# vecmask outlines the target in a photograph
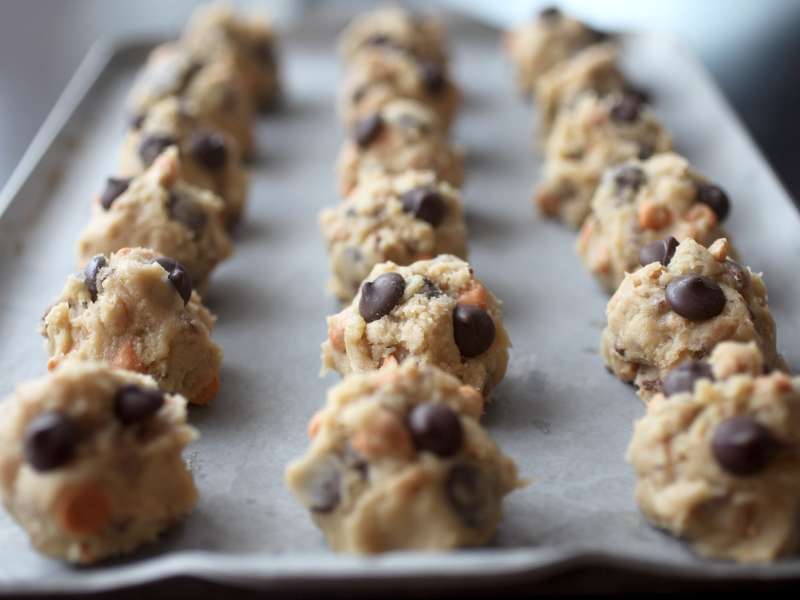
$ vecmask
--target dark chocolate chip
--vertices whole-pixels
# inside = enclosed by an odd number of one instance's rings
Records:
[[[167,208],[171,219],[184,223],[190,229],[194,231],[198,231],[204,227],[207,221],[207,217],[200,206],[190,198],[183,194],[179,193],[170,193],[167,205]]]
[[[539,16],[542,20],[548,21],[552,21],[561,18],[562,14],[560,10],[556,7],[551,6],[544,9],[540,11]]]
[[[191,136],[189,142],[190,150],[195,157],[201,164],[210,169],[218,169],[224,167],[228,159],[228,152],[223,135],[217,132],[206,130],[197,130]]]
[[[620,188],[629,188],[635,192],[641,187],[645,180],[645,174],[640,168],[633,166],[624,166],[616,170],[614,177],[615,185]]]
[[[56,412],[46,412],[32,419],[26,428],[23,449],[26,461],[37,471],[48,471],[59,467],[67,463],[73,454],[78,432],[76,426],[66,415]]]
[[[721,222],[726,218],[730,210],[730,202],[725,192],[720,187],[709,184],[701,183],[697,185],[697,197],[698,201],[708,205],[714,212],[717,216],[718,220]]]
[[[725,266],[728,274],[732,276],[738,288],[741,288],[747,286],[749,282],[749,272],[740,265],[734,261],[727,259],[725,262]]]
[[[672,236],[651,243],[642,248],[639,253],[638,258],[641,265],[645,266],[654,262],[658,262],[665,266],[669,264],[678,246],[678,241]]]
[[[495,324],[488,312],[476,306],[465,304],[456,306],[453,312],[454,340],[461,354],[466,358],[478,356],[490,348],[495,338]]]
[[[766,468],[776,449],[776,442],[769,430],[755,419],[747,415],[741,415],[724,420],[713,433],[712,448],[715,459],[728,472],[736,476],[751,476],[757,474]]]
[[[612,39],[613,36],[607,32],[599,30],[592,28],[588,28],[590,36],[591,42],[595,44],[604,42],[608,40]]]
[[[622,97],[612,109],[611,114],[612,118],[616,121],[629,123],[638,119],[642,103],[640,96],[636,94],[625,93]]]
[[[153,133],[144,137],[140,143],[138,151],[140,157],[144,163],[145,167],[149,167],[160,154],[168,147],[176,144],[176,140],[168,135],[157,133]]]
[[[427,298],[434,298],[442,296],[443,294],[442,290],[429,278],[423,278],[426,288],[423,292]]]
[[[101,196],[100,201],[103,208],[109,210],[115,199],[128,189],[131,179],[132,178],[108,178],[107,180],[106,187]]]
[[[271,64],[275,62],[275,56],[271,45],[263,41],[256,44],[253,48],[253,54],[257,60],[265,64]]]
[[[446,206],[444,201],[440,194],[435,191],[428,188],[418,187],[403,193],[400,197],[404,210],[412,214],[418,219],[425,221],[435,227],[439,225],[444,217],[446,210]]]
[[[474,527],[478,526],[484,521],[487,505],[487,497],[490,492],[481,475],[479,468],[471,464],[461,463],[453,466],[447,476],[445,483],[445,494],[450,504],[465,523]]]
[[[435,402],[427,402],[418,405],[411,410],[408,416],[407,424],[415,444],[419,450],[426,450],[443,457],[450,456],[457,452],[461,446],[463,439],[463,429],[458,415],[447,405]]]
[[[114,414],[126,425],[142,420],[157,412],[164,404],[164,396],[162,392],[155,388],[142,387],[134,384],[126,384],[118,391],[114,401]]]
[[[367,38],[364,45],[384,45],[391,44],[391,39],[387,34],[377,33],[379,34],[374,34]]]
[[[374,114],[358,119],[355,125],[354,132],[354,138],[359,147],[366,148],[377,137],[381,130],[383,123],[379,114]]]
[[[625,91],[625,95],[635,97],[640,104],[644,104],[649,103],[650,99],[650,94],[642,89],[632,87],[628,87]]]
[[[684,275],[675,278],[667,284],[665,292],[665,299],[670,309],[679,315],[687,319],[701,321],[713,318],[720,314],[724,309],[726,302],[724,293],[720,286],[708,277],[697,275]]]
[[[693,393],[695,382],[703,377],[714,381],[712,369],[708,363],[694,360],[687,360],[675,367],[663,378],[662,391],[667,397],[677,393],[686,392]]]
[[[160,257],[149,262],[158,264],[167,271],[169,280],[173,285],[186,305],[190,301],[192,290],[192,282],[190,277],[184,266],[179,262],[173,259],[165,257]]]
[[[445,80],[440,68],[436,64],[431,61],[423,59],[419,61],[419,68],[421,76],[429,93],[433,95],[439,95],[444,91],[445,85]]]
[[[372,282],[365,282],[362,286],[359,304],[359,312],[368,324],[387,315],[396,307],[403,295],[405,288],[405,279],[398,273],[391,272],[380,275]]]
[[[107,262],[106,258],[101,254],[99,254],[90,259],[83,271],[85,279],[84,280],[90,295],[91,301],[96,302],[98,295],[97,279],[100,269],[106,266]]]
[[[652,145],[644,142],[639,142],[639,151],[637,155],[640,160],[645,160],[651,157],[654,153],[654,149]]]
[[[317,471],[314,474],[312,481],[309,482],[312,489],[309,490],[312,501],[310,508],[313,512],[322,513],[328,513],[335,509],[339,504],[341,500],[341,472],[339,468],[333,460],[329,460],[319,463]]]

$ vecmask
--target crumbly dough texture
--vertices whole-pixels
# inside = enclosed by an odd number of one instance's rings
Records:
[[[385,104],[394,99],[403,98],[417,100],[430,107],[437,115],[443,129],[448,130],[460,104],[460,93],[445,71],[441,70],[442,80],[433,89],[426,83],[423,62],[415,56],[384,45],[376,48],[370,52],[358,53],[350,63],[337,92],[337,111],[340,119],[347,129],[352,131],[358,119],[375,114]]]
[[[82,269],[92,257],[98,254],[109,255],[123,248],[138,247],[150,248],[183,264],[191,277],[193,285],[201,295],[205,293],[211,272],[217,264],[232,254],[234,249],[222,223],[223,202],[212,193],[188,184],[181,177],[181,168],[176,147],[172,146],[159,156],[145,173],[131,180],[127,189],[115,199],[107,211],[101,204],[99,195],[94,198],[91,217],[79,237],[76,248],[78,268]],[[187,223],[181,220],[182,213],[188,216]]]
[[[706,178],[692,169],[686,159],[674,153],[665,153],[643,161],[633,159],[607,171],[592,201],[592,213],[585,222],[576,245],[576,250],[587,270],[594,275],[608,294],[616,291],[624,276],[640,267],[638,255],[643,246],[670,236],[679,241],[689,238],[708,248],[718,238],[728,238],[715,212],[707,205],[698,201],[697,184],[707,182]],[[624,176],[632,169],[642,174],[642,182],[638,187],[626,184]],[[729,256],[735,260],[735,254],[729,249]]]
[[[539,129],[540,143],[544,144],[549,136],[558,113],[562,108],[572,103],[584,92],[592,90],[601,97],[607,94],[624,92],[627,85],[618,67],[618,52],[616,47],[611,41],[592,45],[556,65],[540,77],[535,87],[535,95],[540,124]]]
[[[464,177],[463,168],[464,155],[463,151],[450,145],[434,111],[418,101],[398,98],[383,105],[378,112],[381,122],[381,127],[376,137],[363,148],[352,138],[344,142],[340,151],[336,168],[339,181],[339,191],[342,196],[347,195],[354,187],[362,174],[381,170],[390,174],[399,174],[411,169],[435,171],[438,178],[458,188],[462,186]]]
[[[64,289],[40,323],[38,330],[46,339],[45,346],[50,356],[48,367],[50,371],[67,357],[107,363],[113,366],[147,374],[154,378],[162,390],[183,395],[194,404],[207,404],[216,394],[220,386],[219,372],[223,356],[222,350],[210,337],[215,318],[202,304],[196,290],[186,305],[162,266],[151,261],[162,256],[155,251],[139,248],[125,248],[110,256],[97,275],[97,299],[93,301],[83,272],[70,276]]]
[[[166,395],[164,405],[154,414],[136,423],[125,425],[114,415],[114,397],[124,384],[133,384],[148,388],[157,387],[152,378],[98,364],[67,360],[50,375],[18,386],[13,395],[0,405],[0,490],[4,506],[27,532],[35,549],[47,555],[78,563],[92,563],[107,557],[131,551],[144,543],[154,541],[160,533],[183,518],[196,505],[197,493],[192,476],[181,456],[182,449],[198,437],[197,431],[186,423],[186,400],[178,395]],[[78,435],[72,458],[66,464],[49,471],[39,472],[26,461],[23,448],[27,425],[36,417],[53,411],[68,417],[77,428]],[[75,530],[75,524],[63,515],[90,490],[94,509],[107,510],[107,519],[96,524],[95,531]]]
[[[276,35],[269,15],[256,11],[238,16],[232,6],[222,2],[218,2],[199,6],[192,15],[179,43],[192,54],[205,62],[224,57],[232,59],[245,82],[249,93],[256,106],[266,110],[276,105],[281,95],[281,90],[275,44]]]
[[[388,262],[376,265],[367,277],[370,282],[384,273],[397,272],[405,278],[405,289],[402,299],[388,315],[368,324],[359,312],[360,290],[349,306],[336,315],[328,317],[329,340],[322,344],[322,374],[333,369],[344,377],[351,373],[377,370],[387,361],[401,361],[411,356],[422,365],[435,365],[480,391],[487,400],[491,399],[494,387],[503,379],[508,361],[508,353],[511,343],[502,322],[500,303],[473,273],[468,263],[452,255],[441,255],[434,259],[416,262],[404,267]],[[453,311],[458,304],[474,304],[490,314],[496,329],[495,338],[490,348],[480,355],[469,358],[462,357],[454,339],[453,326]]]
[[[518,88],[526,96],[533,95],[536,84],[540,77],[553,67],[587,47],[599,41],[599,34],[579,21],[559,13],[550,17],[539,16],[504,34],[503,39],[503,46],[510,58],[514,69]]]
[[[145,66],[139,72],[128,98],[128,108],[132,115],[138,119],[145,117],[152,106],[167,96],[178,96],[193,105],[197,115],[234,137],[245,160],[253,156],[255,147],[252,129],[255,115],[255,107],[244,80],[232,58],[228,56],[221,56],[209,62],[204,62],[176,44],[162,44],[152,51]]]
[[[328,251],[330,264],[334,275],[326,288],[344,302],[350,302],[358,292],[361,284],[376,264],[389,261],[402,266],[443,254],[451,254],[463,259],[467,257],[466,231],[460,194],[446,182],[438,181],[435,174],[429,171],[410,171],[394,177],[378,172],[366,175],[343,203],[335,207],[323,209],[319,216],[319,223]],[[436,226],[405,211],[400,196],[416,187],[434,190],[444,202],[445,212],[442,221]]]
[[[672,148],[671,138],[658,121],[654,111],[644,104],[640,107],[637,118],[631,122],[622,122],[614,118],[613,110],[622,98],[618,93],[600,97],[593,90],[581,95],[575,103],[560,110],[551,133],[547,140],[541,181],[534,197],[543,215],[558,217],[572,227],[580,227],[591,211],[591,201],[605,170],[615,164],[637,157],[646,158],[654,154],[668,151]]]
[[[243,167],[240,149],[234,138],[204,119],[197,111],[193,104],[174,96],[170,96],[154,104],[148,111],[140,126],[129,130],[120,147],[118,162],[118,173],[124,177],[133,177],[143,173],[146,168],[139,151],[141,143],[152,135],[167,136],[175,141],[179,149],[182,177],[190,184],[213,192],[223,200],[226,223],[232,225],[240,220],[246,202],[248,179],[247,170]],[[222,137],[227,158],[222,166],[210,167],[199,160],[192,148],[193,136],[199,133],[213,134]]]
[[[419,367],[411,360],[399,366],[392,365],[375,372],[350,376],[329,390],[326,406],[314,419],[312,444],[306,455],[292,462],[286,470],[287,485],[298,500],[311,510],[312,519],[323,530],[333,550],[354,553],[374,553],[402,549],[442,550],[487,544],[501,519],[502,497],[521,485],[513,461],[502,454],[477,420],[482,402],[476,391],[435,367]],[[405,421],[412,408],[424,402],[444,403],[455,411],[462,425],[463,441],[456,454],[444,457],[427,450],[416,449]],[[475,475],[468,509],[458,505],[450,486],[454,470],[466,470]]]
[[[653,524],[685,539],[695,552],[705,557],[752,563],[767,562],[796,551],[798,539],[798,515],[800,508],[800,381],[779,371],[762,376],[762,356],[755,344],[721,343],[709,358],[717,381],[702,379],[695,384],[693,393],[685,392],[665,398],[659,393],[650,404],[647,415],[636,423],[626,459],[634,465],[638,480],[636,495],[641,511]],[[724,469],[714,457],[711,440],[717,427],[723,420],[742,415],[750,416],[766,427],[779,442],[780,448],[763,471],[750,476],[736,476]]]
[[[689,238],[681,242],[667,267],[656,261],[626,276],[607,306],[608,325],[602,334],[601,350],[606,366],[623,381],[632,382],[640,388],[638,394],[646,402],[661,389],[662,379],[672,368],[687,359],[699,360],[710,354],[716,345],[724,341],[755,342],[762,353],[767,367],[788,371],[788,367],[776,349],[776,327],[770,312],[766,288],[760,275],[727,259],[727,243],[717,241],[710,250]],[[725,296],[725,306],[719,316],[706,320],[689,320],[671,311],[665,300],[665,286],[676,277],[689,274],[709,277],[720,286]]]
[[[376,46],[389,45],[431,61],[442,67],[447,64],[444,24],[437,16],[412,14],[398,6],[388,5],[374,10],[361,13],[343,30],[338,39],[338,54],[343,62],[349,63],[362,52],[372,52]]]

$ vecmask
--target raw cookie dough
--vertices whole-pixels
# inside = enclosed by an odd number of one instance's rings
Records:
[[[224,352],[209,336],[215,319],[203,305],[182,265],[149,249],[125,248],[107,258],[100,255],[92,259],[81,273],[69,276],[66,286],[39,324],[38,330],[46,339],[45,346],[49,354],[48,369],[52,370],[67,357],[107,363],[113,366],[151,375],[165,392],[181,394],[194,404],[207,404],[214,398],[220,387],[219,371]]]
[[[438,17],[413,14],[398,6],[388,5],[358,15],[340,34],[338,42],[338,54],[345,63],[350,63],[360,52],[370,52],[379,46],[390,46],[410,53],[433,62],[440,67],[445,67],[447,62],[444,25]]]
[[[654,154],[669,151],[672,145],[670,136],[661,126],[654,112],[635,94],[611,94],[601,98],[594,92],[590,91],[581,95],[575,103],[560,110],[546,145],[541,181],[535,194],[536,203],[543,214],[557,217],[572,227],[579,227],[590,213],[591,200],[604,172],[608,167],[631,158],[647,158]]]
[[[793,553],[797,549],[800,506],[800,380],[779,371],[764,375],[762,357],[755,343],[746,344],[724,343],[717,346],[708,363],[685,364],[678,368],[686,372],[697,371],[697,376],[686,378],[666,399],[662,393],[655,396],[648,407],[648,414],[636,423],[627,458],[634,466],[638,479],[636,495],[641,511],[655,525],[685,539],[695,552],[705,557],[755,563],[772,561],[779,556]]]
[[[467,257],[466,230],[459,192],[446,183],[438,181],[434,173],[427,171],[410,171],[394,177],[379,172],[366,175],[343,203],[335,207],[324,209],[319,216],[319,223],[328,251],[330,263],[334,276],[327,286],[329,291],[345,302],[350,302],[358,292],[362,283],[376,264],[391,261],[404,267],[418,260],[432,258],[440,254],[453,254],[463,259]]]
[[[154,541],[161,532],[181,520],[196,503],[197,493],[192,476],[181,456],[182,449],[198,437],[196,429],[186,424],[186,400],[181,396],[161,393],[152,378],[98,364],[67,359],[50,375],[18,386],[13,395],[0,405],[0,492],[4,506],[27,532],[34,547],[43,554],[77,563],[89,563],[133,550],[144,543]]]
[[[584,92],[592,90],[600,96],[612,93],[623,93],[626,89],[627,85],[617,65],[618,53],[614,44],[607,42],[592,45],[558,64],[541,76],[535,87],[535,96],[540,123],[539,130],[540,141],[544,143],[551,131],[558,112],[561,108],[568,105]]]
[[[585,222],[576,245],[576,250],[588,271],[593,274],[608,293],[614,293],[626,274],[640,268],[639,254],[646,245],[673,236],[678,242],[691,238],[707,248],[716,240],[728,236],[719,224],[727,215],[730,206],[726,195],[719,187],[708,184],[707,179],[692,169],[686,159],[674,153],[665,153],[643,161],[634,159],[607,170],[592,202],[592,213]]]
[[[154,163],[144,174],[132,179],[109,179],[105,191],[94,198],[91,218],[79,237],[76,248],[79,269],[84,267],[96,254],[108,255],[123,248],[136,247],[150,248],[181,263],[190,275],[193,287],[203,296],[207,287],[210,273],[218,263],[233,253],[233,246],[222,224],[223,203],[212,193],[187,184],[181,177],[181,167],[176,146],[171,146],[156,158]]]
[[[399,174],[412,169],[434,171],[439,179],[459,188],[463,183],[463,151],[450,146],[434,112],[422,103],[413,100],[397,99],[382,106],[378,113],[365,117],[360,121],[352,138],[345,141],[340,151],[337,163],[340,195],[345,196],[355,187],[359,177],[365,173],[381,171],[391,174]]]
[[[483,401],[475,390],[434,366],[420,367],[411,359],[400,365],[389,365],[376,372],[351,375],[329,390],[326,407],[314,416],[308,429],[313,441],[307,455],[292,462],[286,469],[287,484],[297,499],[311,510],[312,517],[334,550],[355,553],[375,553],[400,549],[442,550],[487,544],[501,519],[502,497],[521,485],[514,462],[502,454],[478,421]]]
[[[464,383],[475,387],[488,400],[505,373],[511,344],[503,324],[499,302],[472,272],[469,264],[452,255],[441,255],[432,260],[420,261],[404,268],[391,262],[375,265],[352,304],[338,314],[328,317],[329,340],[322,344],[322,374],[333,368],[343,377],[351,373],[377,370],[387,362],[401,361],[412,356],[422,365],[434,365],[456,376]]]
[[[232,136],[236,141],[244,158],[249,159],[254,153],[253,123],[255,115],[255,108],[244,80],[230,57],[221,57],[209,62],[203,62],[175,44],[162,44],[152,51],[145,66],[138,74],[128,98],[128,107],[133,117],[134,125],[140,123],[153,105],[168,96],[179,96],[186,102],[193,105],[196,114]]]
[[[391,47],[383,45],[368,53],[360,53],[353,58],[339,87],[337,98],[337,110],[341,121],[349,131],[355,131],[356,124],[361,118],[374,115],[385,104],[394,99],[403,98],[418,100],[434,110],[444,130],[448,129],[460,103],[460,93],[442,67]]]
[[[707,249],[688,237],[676,247],[672,256],[667,252],[664,257],[666,265],[654,261],[631,274],[627,274],[607,306],[608,325],[602,334],[601,352],[607,367],[623,381],[635,383],[639,388],[638,395],[646,402],[661,389],[663,377],[676,365],[688,359],[698,360],[710,354],[716,345],[724,341],[756,342],[768,367],[788,371],[788,367],[776,349],[776,327],[770,312],[766,288],[760,275],[727,259],[727,242],[722,238]]]
[[[514,68],[518,88],[525,96],[531,96],[539,78],[550,69],[588,46],[602,41],[607,36],[590,28],[583,23],[565,15],[554,7],[541,12],[536,19],[532,19],[519,27],[505,33],[503,37],[503,46],[510,58]]]
[[[231,226],[239,221],[243,211],[247,194],[248,175],[242,164],[241,153],[235,140],[229,135],[203,119],[195,110],[192,104],[173,95],[153,104],[140,126],[129,131],[124,139],[120,149],[118,170],[121,177],[133,177],[142,173],[165,148],[175,145],[179,148],[182,176],[189,184],[215,192],[225,203],[225,222]]]
[[[184,31],[179,43],[194,56],[205,62],[212,61],[221,56],[230,57],[236,65],[246,84],[250,95],[255,105],[263,109],[271,108],[277,103],[280,96],[280,86],[275,47],[275,35],[272,23],[268,15],[254,11],[248,15],[237,16],[232,6],[221,2],[203,5],[196,9]]]

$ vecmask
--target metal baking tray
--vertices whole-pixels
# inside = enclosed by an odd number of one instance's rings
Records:
[[[213,335],[226,351],[221,392],[209,407],[190,409],[190,420],[203,435],[187,452],[202,496],[193,514],[158,541],[127,557],[89,568],[77,568],[36,554],[12,518],[0,510],[0,592],[7,593],[100,593],[180,577],[283,594],[316,591],[448,591],[519,585],[534,591],[554,578],[595,569],[691,582],[800,580],[800,558],[788,558],[760,568],[697,559],[679,541],[647,525],[634,501],[635,476],[623,457],[635,421],[645,410],[633,390],[605,372],[598,349],[607,297],[583,270],[572,249],[576,233],[535,215],[529,192],[539,173],[539,159],[532,154],[532,109],[514,92],[511,73],[499,48],[498,31],[462,17],[448,16],[454,71],[465,97],[453,136],[469,150],[465,195],[471,262],[477,274],[503,302],[504,321],[514,344],[508,372],[483,420],[490,433],[534,483],[506,498],[504,518],[492,547],[448,553],[397,552],[375,557],[336,556],[283,483],[283,466],[307,449],[306,424],[339,376],[318,377],[320,344],[326,337],[326,316],[338,310],[337,302],[322,291],[330,272],[315,217],[320,208],[337,202],[332,165],[344,135],[334,116],[334,90],[342,74],[333,50],[335,36],[352,16],[355,4],[320,3],[283,37],[281,59],[288,97],[283,109],[258,121],[259,156],[252,170],[248,210],[235,236],[238,253],[215,272],[206,301],[219,318]],[[96,46],[78,71],[0,197],[0,395],[5,398],[19,382],[44,375],[47,356],[34,329],[48,301],[59,293],[74,266],[73,243],[88,217],[90,199],[113,171],[116,151],[125,128],[124,97],[152,42],[117,41]],[[633,84],[648,91],[683,154],[729,192],[734,207],[727,226],[748,266],[763,272],[778,330],[778,345],[792,368],[800,367],[800,283],[796,275],[800,248],[800,218],[788,195],[704,69],[678,45],[657,34],[622,35],[624,67]]]

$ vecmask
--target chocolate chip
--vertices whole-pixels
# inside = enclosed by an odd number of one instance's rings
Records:
[[[654,149],[652,145],[644,142],[639,142],[639,151],[637,157],[641,160],[645,160],[651,157],[654,153]]]
[[[724,309],[726,301],[724,293],[720,286],[708,277],[696,275],[684,275],[675,278],[667,284],[665,292],[665,299],[670,309],[679,315],[687,319],[701,321],[713,318],[720,314]]]
[[[367,38],[364,45],[386,45],[391,43],[391,39],[388,35],[379,33],[380,34],[374,34]]]
[[[67,463],[72,457],[78,433],[75,425],[66,415],[56,412],[46,412],[32,419],[26,428],[23,449],[26,461],[37,471],[48,471],[59,467]]]
[[[403,295],[405,288],[405,280],[401,274],[391,272],[380,275],[372,282],[365,282],[362,286],[359,304],[359,312],[368,324],[387,315],[396,307]]]
[[[543,20],[548,21],[552,21],[561,18],[562,14],[560,10],[556,7],[548,7],[539,12],[539,17]]]
[[[108,178],[107,180],[106,187],[101,196],[100,201],[101,205],[104,209],[109,210],[114,200],[127,190],[131,181],[131,178]]]
[[[377,136],[380,132],[383,124],[379,114],[374,114],[358,119],[355,125],[354,132],[354,138],[359,147],[366,148]]]
[[[167,271],[169,280],[173,285],[186,305],[190,301],[192,290],[192,282],[188,273],[181,263],[173,259],[164,257],[151,260],[149,264],[157,263]]]
[[[440,68],[434,62],[422,59],[418,64],[421,76],[426,87],[430,94],[435,95],[439,95],[444,91],[445,85],[445,80]]]
[[[168,147],[176,144],[175,139],[167,135],[159,133],[155,133],[147,135],[143,138],[139,146],[138,153],[145,166],[149,167],[160,154]]]
[[[625,93],[622,97],[612,109],[610,114],[615,121],[629,123],[638,119],[642,103],[641,98],[636,94]]]
[[[442,296],[444,294],[441,290],[431,279],[427,278],[423,278],[423,282],[425,283],[426,287],[425,291],[423,292],[427,298],[434,298]]]
[[[489,487],[485,483],[479,468],[471,464],[461,463],[453,466],[447,476],[445,483],[445,495],[451,505],[465,523],[474,527],[479,526],[485,519],[485,515],[488,503],[486,497],[490,494]]]
[[[446,206],[444,201],[440,194],[435,191],[428,188],[418,187],[403,193],[400,197],[404,210],[414,215],[415,218],[425,221],[435,227],[439,225],[444,217],[446,210]]]
[[[615,185],[620,188],[629,188],[636,193],[645,180],[645,174],[640,168],[628,165],[617,169],[614,176]]]
[[[228,159],[228,152],[223,135],[217,132],[206,130],[197,130],[191,136],[189,142],[190,151],[201,164],[210,169],[218,169],[224,167]]]
[[[155,388],[142,387],[134,384],[126,384],[118,391],[114,401],[114,414],[126,425],[142,420],[157,412],[164,404],[164,396],[162,392]]]
[[[678,242],[675,238],[670,236],[647,245],[640,250],[638,257],[640,264],[643,266],[656,262],[660,263],[664,266],[668,266],[678,246]]]
[[[725,266],[728,274],[732,276],[737,287],[740,288],[745,287],[749,282],[749,272],[740,265],[734,261],[727,259],[725,262]]]
[[[718,220],[721,222],[726,218],[729,213],[730,207],[730,203],[726,194],[720,187],[709,184],[701,183],[697,185],[697,200],[709,206],[717,216]]]
[[[310,510],[319,513],[328,513],[335,509],[341,501],[341,472],[337,462],[331,455],[326,455],[327,460],[322,460],[318,463],[307,485],[307,492],[311,500]]]
[[[256,59],[265,64],[272,64],[275,60],[274,53],[270,44],[262,41],[256,44],[253,48],[253,54]]]
[[[171,219],[184,223],[190,229],[194,231],[199,231],[204,227],[207,221],[207,216],[198,204],[184,194],[178,193],[170,193],[167,208]]]
[[[775,440],[768,429],[751,416],[741,415],[724,420],[717,428],[713,435],[712,444],[712,451],[717,462],[727,471],[736,476],[752,476],[764,470],[770,461],[776,448]]]
[[[453,312],[454,340],[462,356],[468,358],[480,355],[490,348],[495,338],[495,327],[493,319],[485,310],[473,305],[464,304],[456,307]]]
[[[85,283],[90,294],[91,301],[94,302],[97,300],[98,294],[97,280],[100,269],[106,266],[107,262],[106,258],[101,253],[93,257],[87,264],[83,271]]]
[[[700,379],[705,378],[714,381],[712,369],[708,363],[694,360],[687,360],[675,367],[663,378],[662,391],[667,397],[677,393],[686,392],[693,393],[695,382]]]
[[[427,402],[418,405],[411,410],[408,416],[407,424],[416,447],[420,450],[426,450],[443,457],[450,456],[457,452],[461,446],[463,438],[463,429],[458,415],[447,405],[435,402]]]

